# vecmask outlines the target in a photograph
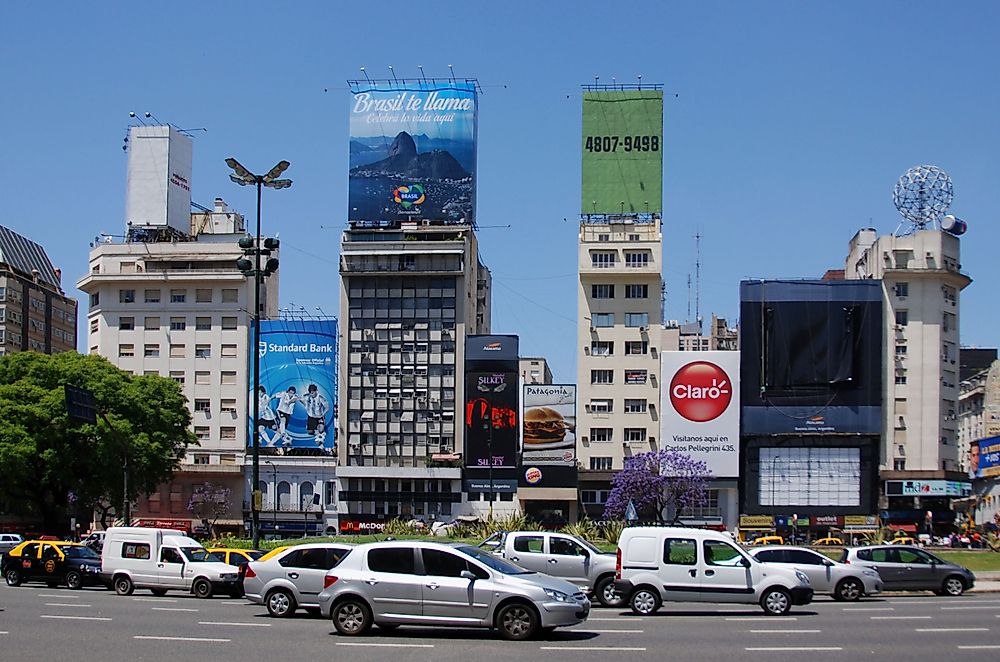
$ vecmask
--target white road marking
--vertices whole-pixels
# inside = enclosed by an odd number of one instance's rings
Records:
[[[819,633],[822,631],[818,629],[750,629],[749,633]]]
[[[996,649],[1000,649],[1000,645],[958,645],[957,648],[963,650],[975,650]]]
[[[787,651],[791,652],[816,651],[839,651],[843,650],[842,647],[746,647],[745,651],[767,651],[772,652]]]
[[[915,632],[978,632],[989,631],[989,628],[984,627],[980,628],[976,627],[977,628],[916,628]]]
[[[45,603],[45,606],[61,607],[86,608],[90,608],[93,606],[89,604],[77,603]]]
[[[634,617],[621,617],[619,618],[588,618],[586,621],[587,623],[592,622],[630,622],[641,621],[645,619]]]
[[[153,636],[135,635],[132,639],[143,640],[181,641],[196,642],[229,643],[232,639],[214,638],[186,637],[166,636]]]
[[[368,647],[380,647],[403,648],[433,648],[434,644],[412,644],[376,643],[359,642],[357,643],[345,642],[337,642],[336,646]]]
[[[994,606],[959,606],[957,607],[941,607],[942,610],[995,610],[1000,609],[1000,607]]]
[[[894,611],[894,607],[845,607],[841,609],[844,611]]]
[[[134,597],[133,601],[145,602],[168,603],[174,603],[178,601],[177,599],[161,598],[152,598]]]
[[[234,602],[236,601],[222,601],[219,603],[223,605],[238,606],[251,606],[252,603],[244,601]]]
[[[6,635],[10,633],[7,631],[0,631],[0,635]]]
[[[575,632],[583,632],[601,634],[620,633],[635,634],[639,634],[644,633],[644,630],[627,630],[605,629],[596,629],[586,628],[582,630],[575,630]]]
[[[39,593],[38,596],[41,597],[55,598],[70,599],[80,599],[80,596],[73,595],[59,594],[49,594]]]
[[[53,619],[74,620],[101,621],[111,621],[112,617],[75,616],[59,615],[40,615],[41,618]]]
[[[930,620],[934,617],[930,616],[871,616],[870,619],[873,620]]]
[[[541,646],[539,650],[567,650],[590,651],[630,651],[643,652],[647,650],[645,647],[609,647],[587,646]]]
[[[762,614],[760,616],[748,617],[726,617],[725,621],[766,621],[770,622],[773,617]],[[797,617],[781,617],[781,622],[792,621],[798,621]]]
[[[230,622],[199,622],[200,625],[234,626],[257,627],[271,627],[271,624],[267,623],[252,623]]]
[[[157,611],[180,612],[197,612],[200,610],[195,608],[182,608],[160,607],[152,607],[151,610]]]

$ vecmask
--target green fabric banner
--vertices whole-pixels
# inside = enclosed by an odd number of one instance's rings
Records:
[[[582,188],[581,214],[632,214],[661,213],[662,206],[663,92],[658,90],[583,91]]]

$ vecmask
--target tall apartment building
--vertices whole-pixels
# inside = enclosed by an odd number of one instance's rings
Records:
[[[519,370],[521,381],[526,384],[551,384],[553,381],[553,376],[547,361],[544,357],[521,357],[519,360]]]
[[[961,451],[962,471],[974,480],[970,498],[962,500],[962,510],[971,514],[974,522],[979,525],[991,522],[1000,526],[1000,477],[994,451],[1000,444],[1000,361],[994,360],[988,367],[962,381],[960,388],[959,427],[959,440]]]
[[[341,286],[339,354],[342,360],[339,383],[340,425],[338,448],[339,516],[341,531],[358,530],[395,517],[449,518],[462,508],[463,409],[466,335],[490,333],[491,274],[478,258],[477,237],[471,224],[424,221],[352,222],[342,235],[340,264]]]
[[[657,448],[658,421],[656,413],[660,399],[660,365],[658,348],[660,340],[661,310],[660,306],[662,238],[660,217],[655,214],[648,220],[617,219],[581,222],[579,238],[577,425],[580,491],[598,498],[610,488],[612,473],[622,468],[626,456]]]
[[[222,199],[216,199],[214,211],[190,213],[191,235],[182,236],[173,231],[132,229],[123,243],[99,243],[90,252],[90,272],[78,281],[77,287],[89,295],[87,346],[89,353],[102,355],[119,367],[134,374],[167,376],[180,384],[192,411],[193,427],[200,445],[190,449],[173,481],[139,502],[136,518],[191,521],[194,515],[186,509],[193,487],[206,481],[232,489],[233,501],[231,512],[218,523],[242,531],[243,464],[247,440],[248,338],[253,300],[253,281],[245,278],[235,265],[242,253],[236,242],[245,235],[243,217],[228,210]],[[261,314],[267,318],[276,314],[278,277],[276,273],[263,282]]]
[[[5,227],[0,225],[0,355],[24,351],[51,353],[76,350],[77,300],[66,296],[61,286],[61,270],[54,268],[42,246]]]
[[[663,324],[661,347],[661,351],[735,351],[739,349],[738,329],[728,327],[726,318],[720,318],[713,314],[711,318],[707,334],[703,334],[701,322],[679,323],[673,320],[667,321]]]

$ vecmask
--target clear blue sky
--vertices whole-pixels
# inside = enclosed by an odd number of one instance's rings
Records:
[[[701,312],[737,319],[740,278],[819,277],[827,268],[842,268],[851,236],[862,226],[892,233],[899,220],[890,198],[895,180],[913,164],[942,166],[954,180],[953,212],[969,221],[961,263],[975,281],[962,295],[961,339],[965,345],[998,345],[996,294],[1000,273],[996,203],[1000,167],[999,4],[994,2],[538,2],[325,2],[5,3],[0,30],[2,102],[0,106],[0,222],[42,243],[62,272],[68,293],[86,270],[89,243],[96,234],[124,230],[125,156],[121,148],[132,109],[185,128],[207,127],[195,135],[193,197],[205,206],[217,195],[253,219],[253,192],[230,183],[224,159],[231,155],[258,172],[288,158],[293,188],[264,194],[264,231],[282,236],[280,304],[337,312],[337,256],[347,205],[349,79],[358,78],[364,65],[372,76],[415,75],[420,64],[428,75],[456,74],[481,80],[478,209],[482,256],[494,273],[494,331],[520,334],[522,353],[549,357],[557,380],[575,382],[576,270],[580,175],[581,84],[599,79],[664,83],[664,240],[667,319],[688,318],[687,276],[694,273],[694,232],[702,232]]]

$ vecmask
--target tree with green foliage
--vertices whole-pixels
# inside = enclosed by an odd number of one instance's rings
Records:
[[[128,459],[128,499],[151,493],[160,484],[170,480],[188,446],[198,442],[190,429],[191,417],[184,394],[173,380],[157,376],[134,376],[96,355],[84,356],[71,351],[54,355],[25,352],[0,357],[0,500],[13,513],[39,522],[46,533],[66,532],[70,515],[86,516],[102,503],[122,503],[124,458]],[[82,423],[70,419],[66,411],[64,387],[67,383],[90,391],[113,429],[99,416],[96,424]]]

